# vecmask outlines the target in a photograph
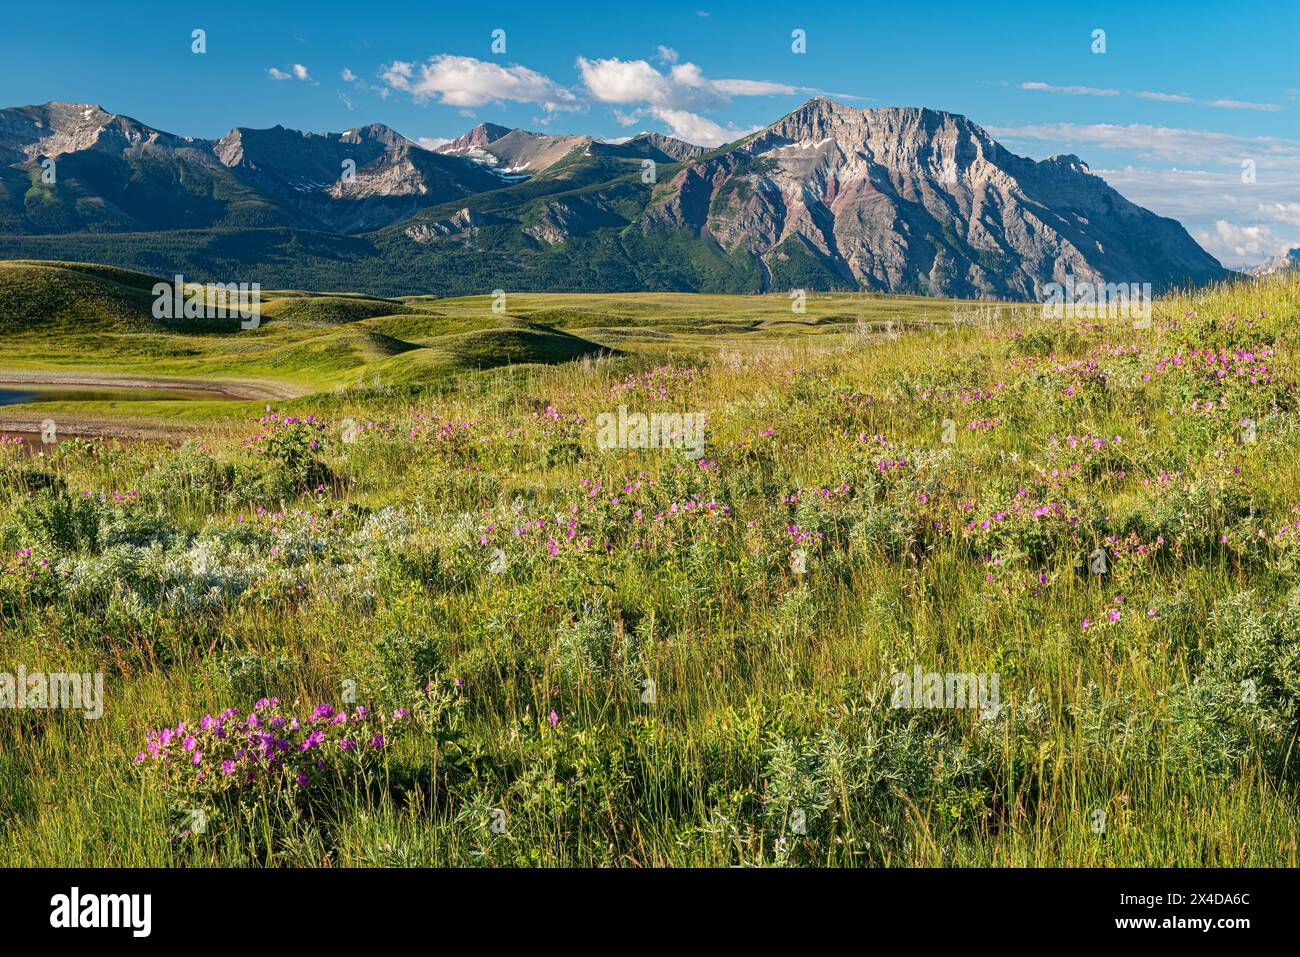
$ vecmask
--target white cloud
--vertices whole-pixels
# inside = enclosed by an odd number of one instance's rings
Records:
[[[577,109],[576,96],[541,73],[517,65],[506,67],[471,57],[440,54],[419,65],[398,60],[383,68],[381,75],[390,88],[409,93],[418,103],[434,99],[443,104],[470,108],[498,101],[540,104],[547,111]]]
[[[670,47],[660,44],[657,48],[656,59],[663,63],[670,64],[676,63],[679,58],[678,51]]]
[[[1220,219],[1215,222],[1213,230],[1199,230],[1196,235],[1197,240],[1208,250],[1220,259],[1243,262],[1268,258],[1285,252],[1289,245],[1274,234],[1270,227],[1260,225],[1242,226]]]
[[[711,82],[712,89],[724,94],[738,96],[789,95],[799,93],[808,93],[817,92],[810,88],[793,86],[774,82],[739,79],[724,79]]]
[[[1252,184],[1242,184],[1239,170],[1171,169],[1151,169],[1128,165],[1122,168],[1093,170],[1128,199],[1157,213],[1177,219],[1192,228],[1210,228],[1216,220],[1273,224],[1282,242],[1300,243],[1300,203],[1294,201],[1300,191],[1300,178],[1272,174],[1264,176]]]
[[[682,110],[654,107],[651,111],[654,116],[667,124],[675,136],[688,142],[703,146],[717,146],[737,138],[717,123],[697,114]]]
[[[1020,89],[1074,95],[1109,96],[1121,95],[1119,90],[1098,88],[1085,86],[1056,86],[1041,82],[1025,82],[1020,85]]]
[[[1259,103],[1228,99],[1216,99],[1205,103],[1205,105],[1212,107],[1236,110],[1250,110],[1272,112],[1280,112],[1284,107],[1270,103]]]
[[[700,102],[700,98],[689,90],[675,89],[672,81],[644,60],[624,61],[615,58],[591,60],[579,56],[577,64],[584,83],[591,95],[598,101],[611,104],[625,104],[646,103],[663,106]],[[690,63],[673,67],[673,73],[683,77],[689,77],[693,68]]]
[[[1207,163],[1237,166],[1245,159],[1254,159],[1259,168],[1300,170],[1300,141],[1268,136],[1249,136],[1140,124],[1091,124],[1054,123],[1012,127],[988,127],[988,132],[997,138],[1012,141],[1036,140],[1061,144],[1086,144],[1102,149],[1131,151],[1143,157],[1198,165]]]
[[[709,79],[695,63],[675,63],[665,74],[644,60],[593,59],[578,57],[577,65],[587,92],[596,101],[618,107],[635,107],[631,111],[615,109],[615,118],[623,125],[630,125],[649,115],[667,124],[673,135],[699,145],[714,146],[731,141],[751,131],[717,123],[700,113],[728,105],[732,97],[776,95],[818,92],[813,89],[768,81],[740,79]]]
[[[415,73],[413,64],[403,61],[395,61],[387,67],[383,68],[382,77],[392,88],[411,91],[410,81]]]
[[[1143,91],[1132,93],[1116,89],[1091,87],[1078,85],[1054,85],[1037,81],[1019,83],[1019,89],[1060,94],[1110,97],[1124,95],[1132,95],[1142,99],[1164,102],[1197,105],[1223,109],[1277,112],[1285,109],[1277,104],[1252,102],[1226,98],[1202,100],[1180,93],[1167,93],[1155,91]]]
[[[594,59],[579,57],[577,63],[584,84],[593,98],[601,102],[620,105],[641,104],[672,110],[694,110],[714,108],[726,105],[733,96],[789,95],[799,93],[816,93],[816,89],[769,81],[741,79],[708,79],[698,65],[691,63],[675,63],[666,75],[644,60]]]
[[[427,150],[433,151],[439,147],[451,142],[451,139],[440,137],[419,137],[416,141],[418,145]]]
[[[612,113],[617,122],[626,127],[642,124],[647,117],[657,119],[667,126],[671,135],[696,145],[711,147],[733,141],[754,130],[739,128],[730,123],[725,127],[697,113],[658,106],[647,106],[629,112],[616,109]]]
[[[288,72],[275,67],[267,68],[266,73],[272,80],[283,81],[294,79],[318,85],[317,81],[313,80],[307,68],[301,64],[292,64]]]
[[[1300,202],[1276,202],[1268,204],[1262,204],[1257,211],[1262,218],[1300,228]],[[1293,195],[1300,190],[1300,183],[1293,190]]]
[[[354,89],[358,91],[372,93],[378,95],[381,100],[386,100],[391,92],[390,87],[373,84],[361,78],[350,69],[345,67],[340,74],[341,79],[352,84]]]

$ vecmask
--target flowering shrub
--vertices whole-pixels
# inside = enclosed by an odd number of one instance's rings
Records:
[[[347,712],[322,703],[301,717],[284,708],[278,698],[262,698],[246,716],[232,707],[215,716],[206,714],[195,726],[185,721],[146,734],[146,749],[135,756],[134,763],[177,795],[201,804],[220,804],[222,799],[268,796],[279,797],[344,790],[365,779],[383,764],[386,747],[412,724],[411,711],[401,707],[389,715],[377,714],[360,705]]]
[[[326,424],[312,416],[302,418],[270,412],[268,406],[268,413],[259,419],[260,431],[245,440],[248,445],[274,463],[285,479],[296,489],[313,488],[326,483],[330,477],[329,470],[320,457]]]

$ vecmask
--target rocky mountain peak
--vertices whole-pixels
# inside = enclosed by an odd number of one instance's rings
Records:
[[[107,151],[153,143],[175,145],[191,141],[160,132],[129,117],[111,113],[94,104],[52,101],[42,104],[0,110],[0,155],[8,156],[11,163],[18,156],[30,162],[42,157],[53,157],[89,149]]]
[[[1275,257],[1272,257],[1257,265],[1243,270],[1249,275],[1258,277],[1270,275],[1289,270],[1300,270],[1300,246],[1289,250]]]
[[[1076,172],[1087,174],[1091,172],[1089,166],[1081,159],[1077,155],[1071,154],[1058,154],[1049,157],[1043,162]]]
[[[699,156],[704,152],[703,148],[676,138],[655,132],[642,132],[627,142],[631,144],[642,144],[652,150],[663,154],[678,162]]]
[[[514,129],[486,122],[478,125],[450,142],[436,148],[435,152],[446,153],[458,153],[474,148],[484,147],[512,132]]]

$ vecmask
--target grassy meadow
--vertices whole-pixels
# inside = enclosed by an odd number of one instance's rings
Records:
[[[0,863],[17,866],[1296,866],[1300,759],[1300,422],[1296,391],[1300,277],[1236,284],[1158,299],[1149,329],[1118,318],[1044,320],[1028,308],[901,297],[810,294],[802,313],[786,297],[513,295],[446,300],[272,292],[257,330],[183,328],[149,317],[151,276],[72,264],[0,263],[0,319],[5,373],[220,383],[230,394],[209,400],[56,402],[3,408],[4,418],[62,422],[62,442],[0,442],[0,671],[103,673],[103,717],[34,707],[0,712]],[[598,447],[598,418],[626,410],[705,415],[705,451]],[[996,676],[996,708],[897,706],[898,673]],[[116,442],[76,436],[79,421],[167,427],[163,438]]]

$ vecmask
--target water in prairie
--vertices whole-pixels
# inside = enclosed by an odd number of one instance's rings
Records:
[[[7,406],[51,402],[86,401],[140,401],[185,399],[220,399],[225,397],[219,392],[198,389],[103,386],[48,385],[12,383],[0,385],[0,406]]]
[[[229,399],[233,397],[218,391],[192,388],[102,385],[86,385],[9,382],[0,384],[0,407],[33,406],[30,417],[34,420],[41,415],[40,404],[56,402],[126,402]],[[46,432],[6,429],[0,424],[0,448],[16,449],[20,454],[41,454],[52,450],[67,435],[57,426]],[[52,415],[51,421],[67,419],[67,411]]]

